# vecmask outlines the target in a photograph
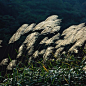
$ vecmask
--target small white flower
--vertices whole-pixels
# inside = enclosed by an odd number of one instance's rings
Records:
[[[73,69],[72,67],[70,70],[70,73]]]
[[[11,82],[13,78],[10,78]]]
[[[86,75],[86,70],[85,73]]]

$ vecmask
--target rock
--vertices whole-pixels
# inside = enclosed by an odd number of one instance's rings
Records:
[[[31,63],[32,61],[36,62],[38,60],[43,59],[44,64],[47,60],[53,59],[51,60],[57,60],[59,59],[54,57],[58,57],[60,53],[61,56],[68,53],[72,54],[76,57],[85,57],[86,55],[85,53],[83,56],[83,50],[79,49],[81,48],[86,49],[86,27],[85,23],[82,23],[78,25],[73,25],[63,31],[62,34],[60,33],[61,25],[60,27],[61,20],[60,18],[59,20],[57,15],[53,15],[49,17],[46,20],[41,22],[42,23],[37,24],[37,25],[33,23],[34,24],[29,25],[27,24],[23,24],[10,39],[8,45],[11,45],[11,43],[14,47],[14,44],[22,39],[22,35],[23,36],[27,37],[22,41],[20,45],[17,46],[18,52],[18,53],[16,56],[15,54],[16,60],[21,60],[22,56],[23,57],[23,61],[21,62],[24,62],[26,58],[22,55],[28,56],[28,60],[27,63]],[[13,65],[11,64],[10,68],[8,69],[12,69]],[[3,60],[4,58],[5,57],[1,58]],[[15,60],[13,57],[12,60]],[[16,62],[13,63],[16,65]],[[53,52],[54,56],[52,54]],[[11,53],[13,53],[12,51]]]

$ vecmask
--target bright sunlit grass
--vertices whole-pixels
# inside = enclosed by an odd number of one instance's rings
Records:
[[[14,68],[12,73],[10,74],[5,75],[5,77],[3,77],[1,76],[0,79],[1,81],[2,79],[3,78],[3,83],[1,83],[1,85],[6,86],[33,86],[37,85],[38,86],[38,85],[41,86],[52,86],[50,85],[55,86],[85,86],[86,84],[86,75],[82,69],[85,66],[84,61],[85,61],[84,58],[80,60],[79,60],[72,55],[73,56],[67,55],[69,56],[65,55],[66,57],[67,58],[62,58],[60,57],[61,59],[57,61],[58,60],[49,61],[51,60],[46,61],[45,65],[44,63],[43,65],[43,59],[42,61],[38,61],[34,63],[34,62],[32,63],[28,63],[27,67],[26,65],[23,64],[26,64],[21,62],[21,61],[17,64],[16,68]],[[41,65],[39,66],[41,67],[37,67],[37,64]],[[85,49],[84,51],[83,49],[84,53],[86,53]],[[9,57],[10,61],[11,61],[10,55]],[[55,57],[53,53],[52,53],[55,58],[58,58],[56,57]],[[34,67],[33,63],[34,64],[36,65]]]

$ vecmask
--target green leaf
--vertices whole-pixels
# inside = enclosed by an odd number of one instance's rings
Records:
[[[8,56],[10,60],[11,61],[12,61],[9,55],[8,53]]]

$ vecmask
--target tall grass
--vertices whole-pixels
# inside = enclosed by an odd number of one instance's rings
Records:
[[[70,54],[66,55],[64,53],[65,57],[66,58],[61,58],[60,56],[60,60],[49,60],[45,62],[47,63],[43,64],[43,60],[31,63],[28,63],[27,67],[25,64],[27,62],[23,63],[20,61],[15,68],[14,67],[12,73],[9,73],[3,77],[1,76],[0,75],[0,80],[4,81],[0,83],[0,86],[36,86],[34,85],[41,86],[86,86],[86,76],[85,71],[82,70],[82,68],[86,65],[84,64],[85,60],[84,58],[80,60],[78,60],[78,59],[73,56],[75,55],[68,55]],[[57,58],[59,57],[55,57],[53,53],[52,52],[53,56],[53,57]],[[37,65],[38,64],[41,66],[37,67]],[[9,57],[10,61],[11,61],[10,55]],[[86,53],[86,52],[84,49],[83,51]]]

